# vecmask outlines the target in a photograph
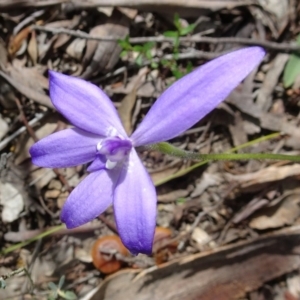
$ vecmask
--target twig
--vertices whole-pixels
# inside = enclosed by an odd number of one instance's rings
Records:
[[[176,60],[193,59],[212,59],[228,52],[211,52],[199,51],[193,50],[193,51],[185,53],[180,53],[176,55]],[[94,82],[98,84],[104,80],[123,73],[127,70],[131,69],[138,66],[135,64],[134,64],[127,66],[123,66],[112,72],[110,72],[99,78],[94,80]],[[166,55],[161,57],[157,57],[151,60],[147,60],[143,62],[141,66],[137,67],[142,67],[151,65],[151,63],[158,63],[163,60],[174,60],[174,55],[172,54],[168,54]]]
[[[53,170],[56,175],[63,185],[65,186],[69,193],[71,193],[73,189],[69,184],[67,180],[64,175],[63,176],[57,168],[54,168]]]
[[[45,12],[45,10],[39,10],[34,12],[19,23],[17,24],[13,30],[13,34],[16,35],[19,31],[27,25],[32,22],[37,18],[44,14]]]
[[[28,132],[34,141],[36,142],[39,140],[31,126],[27,120],[27,119],[23,111],[22,105],[21,104],[18,98],[15,98],[15,101],[20,112],[21,117],[22,121]],[[69,184],[65,177],[60,173],[58,169],[54,168],[53,170],[61,182],[67,189],[71,194],[72,189]]]
[[[2,153],[0,157],[0,172],[1,170],[6,168],[7,161],[8,159],[12,154],[11,152],[9,153]]]
[[[19,110],[21,119],[28,132],[35,142],[39,141],[34,131],[31,126],[30,126],[26,117],[23,110],[20,100],[16,97],[14,99]]]
[[[0,142],[0,150],[1,150],[6,147],[9,142],[10,142],[22,133],[26,131],[26,127],[24,126],[23,126],[20,128],[11,135],[6,138]],[[38,122],[39,121],[46,116],[46,113],[38,113],[32,120],[27,123],[31,126],[32,126]]]
[[[117,229],[115,225],[111,222],[110,222],[102,213],[99,217],[100,220],[112,231],[116,234],[118,235],[119,234]]]
[[[23,272],[24,272],[29,279],[31,284],[31,288],[32,290],[34,285],[32,279],[26,268],[20,268],[18,269],[13,271],[8,274],[4,275],[0,275],[0,288],[5,288],[6,286],[6,285],[5,281],[10,278],[14,276]]]
[[[114,258],[118,260],[118,261],[122,261],[128,264],[133,264],[137,265],[141,268],[144,267],[142,268],[153,266],[155,265],[153,258],[145,256],[137,257],[138,256],[131,257],[125,256],[123,255],[115,249],[111,249],[103,247],[100,250],[101,253],[108,255],[107,260],[108,261],[112,260]]]
[[[16,0],[12,1],[0,1],[0,9],[12,9],[16,7],[43,7],[52,6],[60,4],[70,4],[71,7],[75,9],[83,9],[99,7],[111,7],[115,6],[137,8],[148,8],[148,10],[150,5],[154,8],[160,6],[180,8],[201,9],[211,9],[215,10],[230,6],[233,7],[238,6],[255,5],[257,1],[253,0],[239,0],[235,5],[231,5],[227,4],[225,0],[213,0],[215,1],[207,0],[191,0],[187,1],[175,0],[159,0],[161,1],[153,0],[91,0],[87,1],[77,0]]]
[[[261,46],[273,50],[288,52],[293,51],[300,51],[300,45],[293,43],[280,43],[268,41],[262,41],[254,39],[241,38],[237,37],[208,37],[196,35],[191,36],[178,38],[180,43],[190,42],[205,43],[214,44],[227,43],[231,43],[247,45],[252,45]],[[54,34],[67,34],[78,38],[108,42],[115,41],[121,39],[118,37],[104,37],[94,36],[82,31],[76,30],[71,30],[63,28],[51,28],[37,25],[33,25],[32,28],[36,30],[47,32]],[[150,42],[166,42],[173,43],[175,42],[174,38],[170,38],[162,36],[154,36],[152,37],[141,37],[129,38],[129,42],[132,44],[136,44]]]

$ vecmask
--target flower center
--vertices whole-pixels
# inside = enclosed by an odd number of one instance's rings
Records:
[[[97,150],[100,154],[105,155],[107,159],[106,166],[107,169],[111,169],[115,167],[117,163],[123,161],[129,153],[132,147],[132,145],[131,141],[127,140],[123,140],[118,137],[111,137],[103,139],[101,142],[100,141],[97,145]]]

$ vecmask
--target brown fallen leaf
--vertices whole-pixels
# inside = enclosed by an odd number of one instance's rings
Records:
[[[259,6],[250,8],[252,11],[256,11],[256,15],[261,22],[269,27],[274,37],[278,38],[282,32],[286,27],[289,21],[288,13],[289,11],[289,0],[267,0],[269,1],[262,0],[258,0]],[[259,14],[259,10],[261,10],[260,12]]]
[[[219,185],[222,181],[220,174],[217,174],[211,171],[215,168],[214,166],[210,166],[202,175],[200,179],[198,181],[196,186],[191,195],[191,197],[196,197],[201,195],[208,187],[213,186]]]
[[[292,164],[294,165],[278,166],[270,166],[256,172],[251,173],[234,175],[230,174],[226,174],[225,177],[229,180],[237,182],[240,184],[240,187],[243,192],[250,191],[256,191],[261,189],[262,185],[271,183],[272,182],[282,180],[286,178],[300,175],[300,164]]]
[[[267,74],[263,82],[263,84],[258,93],[256,104],[261,110],[265,112],[269,110],[272,104],[272,96],[275,88],[278,83],[279,76],[280,76],[289,57],[289,55],[284,53],[277,55],[272,63],[272,65]]]
[[[168,177],[172,175],[182,169],[179,167],[171,167],[163,170],[157,171],[154,172],[150,174],[151,178],[154,183],[159,182],[167,177]]]
[[[81,18],[79,15],[75,15],[72,20],[64,20],[55,22],[48,24],[47,23],[47,27],[54,28],[61,27],[63,26],[68,29],[72,29],[77,27],[80,24]],[[55,43],[54,41],[53,48],[56,49],[57,49],[67,44],[72,38],[73,37],[67,34],[59,34],[56,38]],[[60,25],[60,26],[57,25],[61,24]]]
[[[229,128],[233,142],[234,146],[237,146],[245,143],[248,142],[247,134],[246,133],[244,129],[243,119],[240,113],[241,112],[235,112],[234,116],[234,124],[229,124]]]
[[[18,51],[21,47],[23,42],[27,39],[32,30],[33,29],[29,26],[19,32],[14,36],[11,37],[9,41],[8,48],[8,52],[10,56],[14,56]]]
[[[121,104],[118,109],[118,112],[124,128],[126,132],[128,135],[129,137],[132,132],[133,126],[132,128],[131,116],[132,110],[135,104],[136,100],[136,88],[133,88],[133,89],[130,93],[125,96],[121,103]]]
[[[80,61],[81,58],[83,54],[84,49],[86,46],[86,40],[78,38],[76,39],[74,39],[67,48],[66,51],[66,52],[69,56],[74,58],[79,61]]]
[[[142,84],[138,85],[137,90],[137,96],[150,98],[151,97],[159,97],[163,90],[164,89],[161,78],[158,75],[157,70],[156,70],[149,72],[149,75],[141,80]],[[139,74],[132,76],[130,80],[127,85],[119,84],[117,86],[117,84],[106,86],[106,90],[108,93],[121,94],[126,94],[130,93],[135,85],[137,79],[138,81],[140,76],[140,71],[141,71],[145,68],[141,69],[140,68]],[[148,68],[146,68],[147,70],[148,72]]]
[[[80,77],[87,79],[96,74],[100,72],[104,73],[112,69],[119,60],[119,56],[121,52],[121,47],[119,46],[117,41],[106,42],[104,43],[98,41],[90,40],[87,43],[87,47],[86,52],[83,59],[83,65],[86,66],[83,73]],[[100,37],[113,36],[123,39],[129,34],[129,19],[123,14],[117,10],[114,10],[112,16],[108,18],[104,24],[100,24],[93,28],[90,32],[91,35]]]
[[[294,299],[299,300],[300,296],[300,276],[295,274],[293,274],[287,278],[287,285],[289,293],[295,297],[293,298],[290,299]]]
[[[138,87],[143,80],[145,76],[145,75],[148,71],[148,67],[140,69],[140,70],[137,77],[136,76],[133,82],[131,82],[131,89],[130,91],[125,97],[122,101],[120,107],[119,105],[118,112],[126,132],[129,136],[131,134],[133,129],[132,124],[132,111],[134,107],[136,102],[137,90]]]
[[[38,48],[37,44],[36,35],[35,31],[33,31],[30,38],[27,49],[29,55],[34,66],[35,65],[37,64],[38,56]]]
[[[267,207],[263,208],[256,213],[255,214],[249,224],[250,227],[255,229],[262,230],[273,228],[279,228],[284,226],[293,224],[296,218],[300,216],[299,197],[298,195],[291,195],[277,205],[271,207]]]
[[[43,85],[42,75],[40,75],[40,80],[34,80],[27,75],[26,73],[23,78],[21,75],[22,70],[21,68],[17,70],[11,66],[4,69],[4,71],[0,70],[0,76],[22,94],[28,98],[40,104],[50,108],[54,108],[49,97],[45,93],[42,89],[43,89],[42,83]],[[24,68],[23,71],[30,71],[26,68]],[[48,86],[48,79],[44,78],[45,79]],[[22,80],[20,79],[20,75],[22,78]],[[26,77],[28,79],[25,81]],[[39,88],[37,89],[37,85]]]

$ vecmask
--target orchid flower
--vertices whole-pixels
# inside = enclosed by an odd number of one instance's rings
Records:
[[[62,209],[61,218],[68,228],[73,228],[84,224],[99,216],[113,203],[116,223],[119,234],[125,246],[134,254],[141,253],[150,254],[151,252],[156,221],[156,191],[151,179],[136,152],[135,147],[143,146],[172,139],[187,130],[215,108],[262,60],[265,54],[264,50],[259,47],[251,47],[238,50],[222,56],[211,61],[198,68],[173,84],[158,98],[141,123],[130,137],[126,134],[113,104],[103,91],[93,84],[78,78],[61,74],[53,71],[49,71],[51,100],[55,108],[71,122],[76,127],[57,132],[39,141],[31,147],[30,152],[33,163],[41,167],[60,168],[70,167],[91,162],[87,170],[91,173],[71,192]]]

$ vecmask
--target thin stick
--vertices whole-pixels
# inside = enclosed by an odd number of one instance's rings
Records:
[[[24,126],[23,126],[20,128],[11,135],[6,138],[0,142],[0,150],[1,150],[7,146],[9,142],[10,142],[22,133],[26,131],[26,127]],[[34,118],[27,123],[31,126],[32,126],[45,117],[46,113],[38,113],[35,118]]]
[[[289,52],[292,51],[300,51],[300,45],[293,43],[280,43],[268,41],[264,41],[253,39],[242,38],[236,37],[208,37],[197,35],[192,36],[179,38],[180,43],[190,42],[205,43],[214,44],[227,43],[231,43],[247,45],[254,45],[264,47],[273,50]],[[32,28],[36,30],[47,32],[54,34],[67,34],[79,38],[92,40],[96,40],[106,42],[116,41],[120,39],[119,37],[108,36],[104,37],[94,36],[82,31],[78,30],[71,30],[63,28],[53,28],[36,25],[33,25]],[[162,36],[155,36],[151,37],[141,37],[129,38],[129,42],[132,44],[136,44],[150,42],[165,42],[174,43],[174,38],[170,38]]]

